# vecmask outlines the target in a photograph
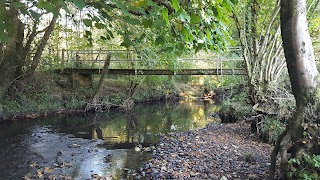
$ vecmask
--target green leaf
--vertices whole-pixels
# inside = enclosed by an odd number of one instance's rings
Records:
[[[150,28],[152,26],[153,22],[152,20],[148,19],[144,19],[142,23],[142,25],[146,28]]]
[[[159,20],[161,21],[158,21],[154,24],[153,25],[154,28],[161,28],[162,29],[166,24],[167,23],[163,20]]]
[[[124,21],[128,23],[133,25],[137,25],[141,23],[140,22],[138,19],[134,19],[127,16],[125,18],[124,16]]]
[[[211,40],[211,33],[209,29],[207,27],[206,32],[206,36],[208,40]]]
[[[109,21],[112,21],[112,18],[107,12],[103,11],[102,10],[101,15]]]
[[[192,24],[196,24],[201,22],[201,19],[197,14],[193,13],[191,14],[190,23]]]
[[[176,45],[176,49],[180,50],[181,51],[185,49],[185,45],[182,43],[180,43]]]
[[[225,0],[222,2],[222,6],[226,8],[227,10],[231,11],[232,9],[232,2],[229,0]]]
[[[176,12],[178,11],[180,7],[179,8],[179,4],[177,0],[171,0],[172,5]]]
[[[167,53],[172,53],[174,50],[174,48],[172,47],[166,47],[164,51]]]
[[[94,16],[91,18],[92,20],[93,21],[99,22],[100,21],[99,17],[95,16]]]
[[[59,14],[58,8],[51,4],[46,1],[41,0],[43,1],[38,1],[37,7],[41,9],[45,9],[46,11],[51,12],[56,15]]]
[[[95,27],[99,29],[102,29],[106,26],[104,24],[100,23],[95,23]]]
[[[154,3],[153,0],[148,0],[146,1],[148,6],[152,6],[156,3]]]
[[[234,4],[237,4],[238,2],[238,0],[232,0],[230,1]]]
[[[168,11],[167,7],[166,9],[165,7],[162,11],[162,15],[167,24],[169,24]]]
[[[67,13],[70,13],[69,8],[68,9],[67,5],[65,1],[59,1],[59,3],[62,7]]]
[[[38,20],[40,19],[41,15],[38,13],[32,10],[30,10],[30,13],[32,17]]]
[[[88,19],[83,19],[83,22],[85,26],[90,27],[92,26],[92,20]]]
[[[213,6],[212,9],[213,13],[217,18],[219,15],[217,7]]]
[[[185,41],[188,41],[189,36],[189,32],[184,26],[182,29],[182,33],[185,39]]]
[[[124,40],[123,41],[120,45],[125,47],[128,48],[133,45],[133,43],[129,38],[128,36],[124,36]]]
[[[91,31],[87,31],[86,29],[85,34],[85,36],[90,37],[88,36],[92,36],[92,32]]]
[[[289,162],[289,163],[293,164],[291,163],[300,164],[300,161],[298,159],[292,158],[294,159],[290,159]]]
[[[79,8],[80,10],[84,8],[86,5],[86,3],[82,0],[72,0],[75,6]]]
[[[135,38],[135,42],[140,43],[141,43],[144,38],[145,38],[146,34],[144,33],[142,34],[137,38]]]
[[[116,3],[117,7],[119,7],[122,11],[122,13],[126,16],[130,16],[130,14],[127,9],[125,5],[120,2],[120,0],[117,0]]]
[[[103,40],[107,40],[107,38],[103,36],[100,36],[100,39]]]
[[[204,45],[203,43],[198,43],[197,45],[196,43],[195,53],[196,53],[203,49]]]
[[[155,41],[155,45],[163,45],[165,43],[165,39],[163,35],[161,35],[157,37]]]
[[[184,22],[190,22],[190,16],[185,12],[181,12],[178,17],[178,19],[179,19]]]
[[[93,44],[92,33],[91,31],[87,31],[86,29],[84,37],[88,40],[90,45],[92,45]]]

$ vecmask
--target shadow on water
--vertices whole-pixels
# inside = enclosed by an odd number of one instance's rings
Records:
[[[38,120],[16,122],[0,124],[0,170],[1,172],[0,179],[16,179],[21,178],[26,175],[30,176],[35,175],[44,177],[48,174],[58,175],[63,174],[79,179],[90,178],[92,174],[98,174],[102,176],[117,178],[126,178],[128,174],[133,173],[142,166],[143,162],[149,160],[149,154],[143,151],[144,147],[151,146],[159,141],[159,135],[168,133],[172,131],[186,131],[203,127],[208,123],[216,120],[209,117],[209,114],[218,110],[218,107],[211,102],[207,101],[197,101],[193,102],[185,101],[179,101],[177,102],[156,102],[136,105],[130,112],[126,112],[119,110],[112,110],[107,113],[95,114],[91,114],[84,116],[77,116],[55,117]],[[141,147],[137,150],[137,146]]]

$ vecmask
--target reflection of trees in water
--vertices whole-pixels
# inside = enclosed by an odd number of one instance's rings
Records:
[[[126,127],[127,137],[126,142],[129,142],[134,143],[135,139],[134,139],[137,134],[137,142],[139,142],[140,136],[139,123],[138,119],[132,111],[128,111],[130,112],[126,112],[126,121],[127,123]]]
[[[165,114],[165,118],[164,118],[166,121],[165,129],[169,130],[173,128],[171,127],[174,126],[172,115],[172,113],[176,112],[174,111],[176,110],[172,108],[172,104],[170,107],[170,105],[166,105],[164,110]]]
[[[93,117],[93,129],[94,129],[96,133],[98,138],[100,139],[104,139],[102,131],[101,126],[97,119],[98,119],[98,114],[94,114],[96,115]]]
[[[170,130],[172,126],[178,127],[177,130],[187,130],[204,126],[208,121],[208,114],[214,106],[209,102],[205,101],[201,102],[182,102],[178,104],[177,102],[157,102],[149,104],[138,105],[128,112],[118,111],[117,113],[100,115],[93,118],[95,122],[92,131],[94,134],[95,138],[104,138],[107,142],[114,143],[135,143],[154,142],[159,138],[154,135],[161,133],[166,133]]]

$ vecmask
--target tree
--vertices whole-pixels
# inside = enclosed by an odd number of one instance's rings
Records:
[[[31,2],[26,2],[24,3],[18,0],[11,1],[0,2],[0,10],[1,14],[0,19],[1,28],[0,29],[0,46],[1,50],[0,59],[0,74],[1,78],[0,85],[0,98],[5,94],[9,87],[22,77],[33,74],[40,61],[40,58],[49,38],[59,14],[60,6],[61,5],[52,3],[52,4],[46,2],[40,1],[36,4],[40,7],[38,8],[53,7],[52,11],[45,11],[38,9],[38,11],[34,10],[35,5]],[[49,12],[54,12],[50,21],[49,25],[42,30],[39,30],[39,26],[43,16]],[[33,17],[29,21],[29,17]],[[35,52],[34,56],[31,55]]]
[[[282,46],[280,32],[280,23],[278,19],[280,8],[280,0],[268,1],[249,0],[240,2],[237,7],[234,8],[233,13],[233,18],[235,22],[240,44],[242,48],[244,61],[244,66],[247,72],[250,98],[252,105],[258,104],[263,99],[265,99],[266,93],[269,90],[276,84],[286,65]]]
[[[70,6],[76,7],[80,10],[84,8],[90,9],[83,20],[83,23],[89,28],[105,29],[106,32],[102,39],[111,39],[113,35],[112,27],[122,37],[122,41],[121,45],[127,48],[131,47],[139,43],[143,44],[147,41],[157,46],[162,48],[161,52],[171,52],[180,53],[187,49],[194,49],[198,51],[202,49],[223,49],[230,38],[225,24],[228,22],[226,14],[230,12],[236,0],[203,1],[201,0],[188,1],[182,0],[173,0],[169,1],[159,0],[133,0],[125,1],[121,0],[99,1],[90,0],[86,1],[82,0],[59,0],[53,1],[43,0],[35,1],[7,0],[0,2],[0,46],[2,54],[0,56],[0,74],[1,78],[0,85],[0,97],[2,97],[13,83],[20,78],[33,73],[38,65],[44,48],[53,29],[58,16],[61,15],[61,9],[68,13]],[[39,23],[44,16],[51,16],[51,22],[44,30],[39,30]],[[138,36],[130,31],[129,27],[133,27],[146,30]],[[85,36],[89,41],[92,41],[92,32],[86,29]],[[25,20],[31,20],[27,24]]]
[[[304,120],[308,103],[314,103],[318,89],[317,77],[318,79],[318,72],[314,58],[312,43],[308,32],[306,0],[281,0],[281,9],[280,13],[281,23],[281,32],[285,55],[293,93],[296,101],[296,111],[292,120],[287,128],[277,141],[271,156],[270,178],[273,179],[277,154],[280,153],[281,161],[281,169],[284,174],[288,171],[288,161],[287,148],[290,142],[294,142],[294,146],[297,145],[298,140],[303,137],[303,128]],[[294,155],[298,158],[302,158],[303,147],[297,146],[298,150]]]

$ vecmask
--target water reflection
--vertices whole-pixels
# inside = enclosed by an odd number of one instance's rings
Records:
[[[207,101],[198,102],[178,101],[179,105],[175,102],[155,103],[144,106],[136,106],[131,112],[110,112],[106,114],[100,114],[93,117],[92,136],[93,139],[104,139],[106,143],[155,143],[159,140],[156,135],[161,134],[165,134],[173,130],[184,131],[204,127],[209,122],[215,121],[216,119],[209,118],[208,114],[218,110],[218,107]]]
[[[118,110],[112,110],[107,113],[95,114],[89,114],[85,116],[77,116],[57,117],[34,121],[28,121],[16,123],[1,124],[0,129],[0,159],[3,161],[0,164],[0,171],[3,172],[0,178],[20,178],[28,173],[37,172],[29,165],[36,162],[39,167],[53,167],[59,162],[59,158],[63,158],[64,162],[72,164],[70,168],[58,173],[65,173],[76,178],[90,178],[93,173],[97,173],[102,176],[106,176],[115,178],[122,177],[126,177],[127,173],[138,168],[149,158],[148,154],[134,151],[134,147],[138,145],[146,146],[157,143],[159,139],[159,134],[165,134],[171,131],[186,131],[203,127],[210,122],[216,121],[216,119],[209,118],[209,113],[217,111],[219,108],[209,101],[199,101],[195,102],[187,101],[179,101],[177,102],[160,102],[136,105],[130,112]],[[79,148],[70,148],[74,144],[79,145]],[[58,153],[63,154],[58,157]]]

